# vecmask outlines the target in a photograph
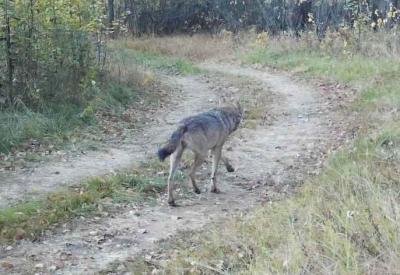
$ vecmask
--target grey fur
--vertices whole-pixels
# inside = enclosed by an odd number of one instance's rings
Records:
[[[218,108],[193,116],[188,117],[182,120],[166,145],[157,152],[161,160],[170,155],[170,170],[168,180],[168,203],[174,207],[175,203],[173,192],[174,187],[172,182],[175,172],[180,161],[184,150],[189,149],[193,152],[195,156],[193,165],[189,174],[195,193],[201,193],[195,182],[195,174],[196,170],[203,162],[206,158],[210,150],[212,154],[213,160],[211,179],[212,186],[211,191],[217,193],[219,192],[216,186],[216,174],[219,161],[221,158],[229,172],[233,172],[234,168],[230,165],[228,160],[221,156],[223,146],[230,134],[237,129],[241,121],[243,112],[239,104],[236,106]]]

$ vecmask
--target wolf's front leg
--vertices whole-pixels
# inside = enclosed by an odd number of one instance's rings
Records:
[[[173,181],[175,173],[180,161],[182,156],[183,150],[182,146],[179,146],[175,152],[171,155],[170,160],[170,169],[168,179],[168,204],[171,206],[176,206],[176,205],[173,194],[174,189],[174,185]]]
[[[220,190],[217,188],[216,183],[216,175],[218,167],[219,159],[220,161],[221,155],[222,147],[218,147],[214,149],[212,153],[212,164],[211,183],[211,192],[216,193],[220,193]]]
[[[174,182],[173,184],[172,178],[170,175],[168,178],[168,204],[171,206],[176,206],[176,205],[173,194],[174,186]]]

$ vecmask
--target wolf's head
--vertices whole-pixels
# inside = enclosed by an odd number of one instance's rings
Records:
[[[237,123],[236,124],[235,130],[240,127],[238,126],[243,122],[244,116],[245,111],[240,103],[240,101],[238,100],[236,100],[233,105],[234,107],[236,118]]]
[[[243,119],[244,111],[239,101],[234,101],[234,103],[229,105],[231,106],[227,108],[231,109],[230,113],[231,113],[230,115],[233,120],[233,131],[235,131],[239,126]]]
[[[234,100],[234,98],[230,98],[230,100],[224,97],[221,97],[218,105],[222,107],[219,108],[221,108],[228,112],[230,117],[233,124],[233,131],[237,129],[242,121],[244,116],[244,109],[243,109],[241,104],[240,104],[239,100]]]

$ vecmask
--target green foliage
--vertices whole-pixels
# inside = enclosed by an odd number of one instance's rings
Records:
[[[0,152],[9,152],[12,148],[32,139],[39,140],[43,143],[47,141],[55,143],[60,142],[67,138],[69,132],[76,128],[84,125],[84,121],[78,117],[77,113],[79,109],[72,107],[74,106],[58,106],[57,110],[53,109],[48,109],[47,111],[39,113],[30,111],[29,110],[21,111],[4,112],[0,111]]]
[[[0,14],[5,14],[0,19],[0,25],[5,27],[0,28],[0,37],[10,39],[10,43],[2,43],[0,50],[0,60],[5,61],[0,67],[0,78],[1,96],[6,97],[6,106],[10,106],[17,102],[22,102],[25,106],[39,110],[48,103],[68,102],[79,103],[85,102],[85,95],[84,88],[95,64],[93,48],[91,40],[92,33],[101,30],[102,26],[101,19],[103,12],[102,2],[95,0],[75,1],[65,2],[65,0],[41,0],[37,1],[23,0],[13,1],[5,0],[4,5],[0,6]],[[5,68],[4,64],[11,64]]]
[[[110,77],[108,72],[100,74],[94,69],[89,69],[83,80],[84,84],[79,84],[78,88],[81,94],[79,98],[85,98],[84,101],[78,99],[79,102],[71,102],[65,99],[47,101],[39,110],[35,111],[28,108],[21,103],[14,108],[0,109],[0,152],[8,153],[20,145],[33,139],[37,140],[42,144],[47,144],[59,145],[79,136],[77,132],[87,130],[98,131],[98,122],[96,117],[96,113],[101,112],[107,112],[118,115],[141,99],[149,100],[149,96],[139,90],[139,83]],[[65,90],[61,89],[59,93],[60,98]],[[128,55],[126,58],[130,59],[133,57]]]
[[[377,23],[380,17],[381,21],[387,19],[387,25],[391,27],[398,23],[398,17],[395,13],[398,2],[393,0],[391,6],[384,0],[339,0],[335,1],[327,0],[295,0],[239,1],[213,0],[128,0],[128,6],[126,1],[114,1],[116,10],[121,10],[116,15],[118,23],[125,21],[129,31],[136,35],[156,33],[161,34],[169,34],[179,32],[193,33],[206,31],[215,33],[225,28],[236,33],[241,29],[255,26],[259,30],[263,30],[273,34],[290,31],[299,34],[304,31],[315,30],[322,38],[328,28],[336,29],[344,25],[354,27],[355,30],[359,30],[362,24],[370,26],[366,23],[373,22]],[[392,12],[390,17],[388,12]]]
[[[29,238],[35,239],[39,237],[43,231],[45,229],[58,222],[70,217],[82,214],[89,211],[93,211],[95,207],[94,203],[96,198],[93,194],[73,192],[58,193],[50,195],[47,199],[43,201],[29,202],[21,204],[11,208],[0,210],[0,242],[4,243],[11,242],[16,239]]]

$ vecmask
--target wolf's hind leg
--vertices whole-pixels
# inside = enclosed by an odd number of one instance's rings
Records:
[[[171,155],[170,160],[170,168],[168,180],[168,204],[172,206],[176,206],[173,194],[174,188],[175,187],[173,181],[174,176],[177,168],[181,159],[184,148],[180,145],[179,145],[175,152]]]
[[[218,167],[219,159],[220,161],[221,155],[222,147],[217,147],[213,149],[212,154],[212,165],[211,182],[212,186],[211,188],[211,192],[216,193],[220,193],[220,191],[216,186],[216,175]]]
[[[225,156],[221,156],[221,160],[222,160],[225,166],[227,171],[229,172],[233,172],[235,171],[234,167],[230,164],[229,159],[228,160]]]
[[[201,192],[199,188],[197,187],[195,179],[195,174],[198,167],[203,163],[204,159],[200,154],[196,153],[195,154],[194,161],[190,171],[189,174],[190,179],[193,186],[194,191],[196,194],[200,194]]]

